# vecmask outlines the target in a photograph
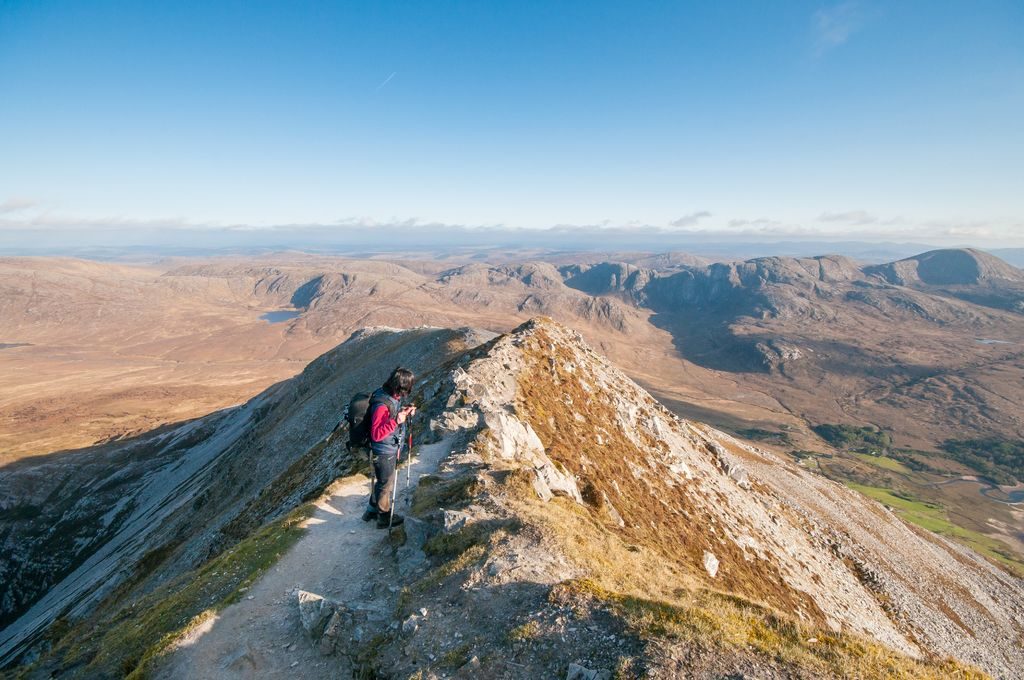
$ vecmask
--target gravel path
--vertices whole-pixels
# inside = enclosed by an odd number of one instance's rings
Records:
[[[369,490],[369,479],[359,475],[334,482],[317,502],[317,512],[307,521],[308,533],[251,588],[246,598],[228,608],[181,640],[154,676],[159,679],[203,678],[213,680],[251,678],[315,678],[347,676],[347,663],[342,656],[322,657],[305,634],[298,617],[297,590],[306,590],[346,604],[354,609],[366,611],[368,621],[384,622],[391,616],[392,584],[397,580],[394,560],[377,558],[388,533],[360,520]],[[414,460],[412,489],[420,476],[434,472],[440,460],[451,450],[447,441],[418,448]],[[406,506],[405,471],[400,469],[398,510]]]

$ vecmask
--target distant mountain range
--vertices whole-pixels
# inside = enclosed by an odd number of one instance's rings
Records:
[[[305,253],[348,258],[416,258],[457,262],[481,261],[540,260],[557,262],[566,255],[615,261],[629,261],[635,257],[697,257],[715,261],[740,260],[770,256],[807,257],[826,253],[837,254],[868,263],[884,263],[938,248],[923,242],[832,240],[773,240],[648,229],[611,229],[575,228],[534,230],[494,228],[477,229],[398,226],[374,229],[336,228],[232,231],[220,229],[139,230],[119,235],[100,231],[94,237],[79,231],[51,233],[0,231],[0,256],[74,257],[104,261],[147,262],[168,258],[244,257],[279,256],[290,253]],[[984,250],[1018,267],[1024,266],[1024,248],[988,248]]]

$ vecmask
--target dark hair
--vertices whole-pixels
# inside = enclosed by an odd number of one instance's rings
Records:
[[[398,366],[392,373],[383,386],[383,390],[392,396],[403,397],[408,396],[411,392],[414,382],[414,374],[409,370]]]

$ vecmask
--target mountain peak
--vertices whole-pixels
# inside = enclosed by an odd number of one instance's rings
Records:
[[[963,249],[942,249],[930,251],[894,262],[865,268],[866,273],[879,276],[888,282],[899,285],[973,285],[998,280],[1024,282],[1024,272],[993,255],[977,249],[965,248]]]

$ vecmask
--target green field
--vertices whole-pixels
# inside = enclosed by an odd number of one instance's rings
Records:
[[[949,519],[943,506],[898,494],[888,489],[847,482],[847,486],[891,508],[905,520],[935,533],[955,539],[967,545],[976,551],[1004,565],[1017,575],[1024,577],[1024,562],[1010,552],[1004,544],[979,532],[970,530],[952,523]]]
[[[892,458],[861,453],[852,453],[855,457],[862,461],[890,471],[905,474],[909,474],[913,471],[904,464]]]

